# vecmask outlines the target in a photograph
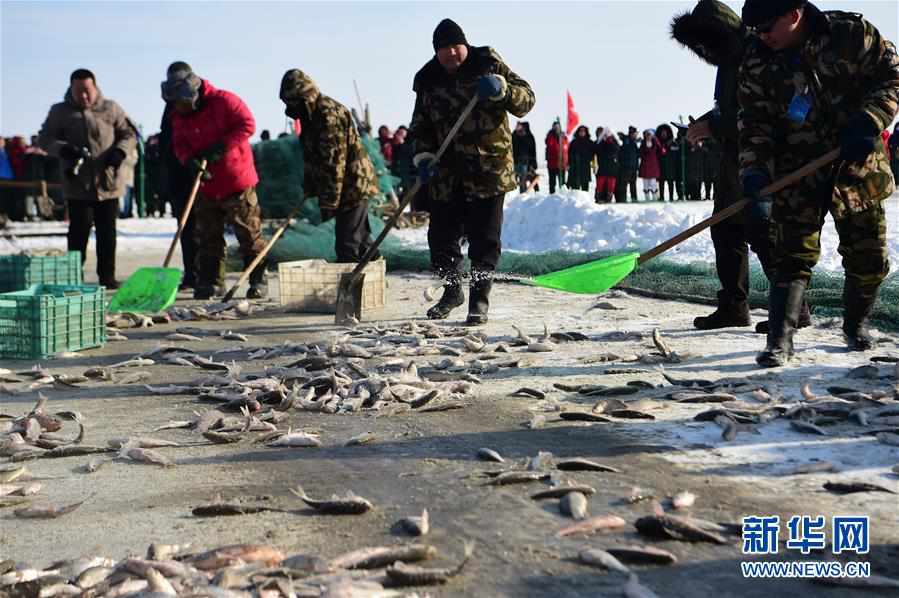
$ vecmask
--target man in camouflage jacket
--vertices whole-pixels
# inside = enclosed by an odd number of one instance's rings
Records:
[[[286,114],[292,118],[298,118],[301,123],[301,140],[304,152],[304,196],[317,198],[323,223],[335,217],[335,250],[338,262],[344,263],[359,262],[373,243],[368,218],[368,200],[380,194],[374,167],[362,144],[350,110],[335,100],[321,93],[315,82],[301,70],[291,69],[283,76],[280,89],[280,98],[286,105]]]
[[[752,200],[753,214],[761,220],[771,220],[773,276],[769,302],[770,327],[766,349],[756,357],[763,367],[782,366],[793,354],[792,338],[804,292],[820,253],[820,233],[827,211],[833,216],[840,241],[839,249],[845,270],[843,330],[850,350],[866,350],[873,344],[864,327],[882,282],[889,270],[883,200],[895,190],[880,133],[892,121],[899,106],[899,62],[894,45],[882,37],[876,28],[857,14],[834,11],[823,12],[805,0],[747,0],[743,8],[743,21],[758,35],[743,58],[738,88],[741,173],[744,195]],[[841,148],[840,158],[830,167],[822,169],[772,197],[759,195],[767,184],[795,170],[834,147]]]
[[[711,152],[707,169],[715,172],[714,177],[706,177],[707,181],[715,180],[714,213],[720,212],[742,198],[739,165],[738,103],[737,99],[738,71],[747,46],[751,38],[740,17],[720,0],[699,0],[693,11],[675,16],[671,25],[671,36],[717,70],[713,109],[693,122],[688,129],[687,138],[690,143],[707,140],[707,149]],[[711,227],[711,235],[715,251],[716,270],[721,286],[718,296],[718,307],[712,314],[695,318],[694,325],[697,329],[712,329],[747,326],[751,323],[748,301],[749,291],[749,247],[756,255],[766,276],[770,278],[771,271],[766,228],[741,212]],[[797,327],[801,328],[811,324],[808,304],[804,301]],[[768,322],[760,322],[755,329],[760,333],[768,333]]]
[[[430,319],[444,319],[465,300],[460,281],[463,256],[459,247],[464,236],[468,239],[471,276],[468,325],[486,323],[493,275],[500,257],[504,195],[518,186],[513,165],[511,133],[506,112],[521,118],[534,106],[535,96],[528,83],[512,71],[492,48],[469,46],[459,25],[445,18],[434,31],[433,46],[436,54],[415,76],[413,88],[417,95],[410,128],[410,137],[415,144],[415,162],[421,180],[428,182],[431,204],[428,236],[432,267],[445,281],[443,297],[427,312]],[[438,164],[434,164],[434,155],[471,99],[476,93],[480,101],[463,125]]]

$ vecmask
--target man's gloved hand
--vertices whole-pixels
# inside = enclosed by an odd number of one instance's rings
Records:
[[[865,112],[859,112],[852,115],[840,133],[840,159],[847,162],[862,162],[875,150],[877,138],[881,134],[876,124]]]
[[[110,167],[114,169],[118,169],[124,161],[126,157],[126,155],[124,151],[118,148],[111,148],[105,155],[104,160],[105,166]]]
[[[487,100],[495,102],[500,101],[506,98],[508,91],[508,85],[504,76],[493,74],[489,74],[479,78],[477,84],[477,94],[481,100]]]
[[[742,184],[744,197],[750,200],[750,215],[755,221],[764,222],[770,221],[772,211],[773,197],[769,195],[762,196],[761,193],[764,188],[771,184],[771,179],[767,172],[760,169],[750,169],[744,174]]]
[[[204,159],[206,159],[209,164],[216,162],[223,157],[225,149],[224,143],[220,142],[216,142],[199,152],[194,158],[198,162]]]
[[[85,148],[76,146],[70,143],[66,143],[60,147],[59,152],[60,157],[70,161],[76,161],[84,157],[85,158],[89,156],[89,151]]]
[[[337,211],[335,208],[320,207],[320,214],[322,223],[324,223],[336,217]]]
[[[432,177],[436,175],[435,154],[428,152],[423,152],[413,156],[413,163],[417,171],[418,177],[421,183],[424,184],[428,182]]]

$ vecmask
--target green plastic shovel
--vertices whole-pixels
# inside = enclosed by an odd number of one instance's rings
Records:
[[[743,210],[748,203],[748,199],[743,199],[726,208],[642,254],[634,252],[612,256],[536,277],[525,282],[537,286],[579,294],[598,294],[609,290],[628,276],[640,265],[708,228]],[[794,172],[765,187],[761,192],[762,196],[773,194],[797,182],[837,159],[841,151],[837,149],[825,154]]]
[[[119,288],[109,303],[109,312],[159,313],[174,304],[182,278],[182,270],[168,267],[192,209],[207,166],[207,160],[202,160],[193,184],[189,198],[178,224],[177,230],[170,246],[162,267],[143,267],[134,272]]]

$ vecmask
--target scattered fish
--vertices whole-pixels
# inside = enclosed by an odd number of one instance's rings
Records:
[[[408,533],[414,536],[423,536],[427,534],[430,528],[429,523],[429,515],[427,509],[423,509],[421,516],[406,517],[398,521],[398,526]]]
[[[605,550],[620,560],[625,562],[639,564],[653,564],[664,565],[673,564],[678,561],[677,557],[672,553],[657,547],[650,546],[628,545],[609,547]]]
[[[386,574],[391,583],[400,586],[416,586],[442,584],[461,573],[464,567],[473,555],[474,543],[466,543],[463,557],[459,564],[454,567],[441,569],[437,568],[424,568],[412,565],[407,565],[400,561],[387,568]]]
[[[556,533],[556,537],[563,537],[573,535],[591,535],[599,531],[622,528],[626,525],[626,521],[620,517],[613,515],[602,515],[587,519],[566,527]]]
[[[791,420],[790,423],[791,427],[799,432],[815,434],[825,436],[829,435],[827,432],[818,426],[810,422],[801,420]]]
[[[365,548],[353,551],[332,559],[328,564],[331,569],[375,569],[383,567],[399,562],[415,562],[432,559],[438,552],[433,546],[422,544],[412,544],[404,546],[384,546]]]
[[[374,442],[377,438],[375,434],[371,432],[364,432],[351,438],[346,442],[344,446],[358,446]]]
[[[501,473],[485,484],[488,485],[499,486],[533,482],[545,480],[550,478],[550,474],[538,471],[506,471]]]
[[[335,515],[354,514],[364,514],[373,508],[373,504],[369,501],[351,492],[342,497],[335,494],[330,499],[322,500],[313,499],[307,496],[302,487],[298,486],[290,490],[291,492],[309,506],[323,513]]]
[[[560,512],[564,515],[579,521],[587,518],[587,499],[585,495],[579,492],[572,492],[567,494],[560,499],[559,506]]]
[[[635,526],[640,533],[653,537],[660,537],[691,542],[707,542],[726,545],[728,541],[718,534],[704,529],[694,521],[689,518],[684,518],[668,514],[657,514],[650,516],[642,517],[636,521]]]
[[[630,570],[616,558],[607,551],[595,548],[584,548],[579,552],[578,557],[580,562],[587,565],[599,567],[610,570],[618,571],[624,573],[630,573]]]
[[[532,494],[530,499],[537,500],[562,498],[570,493],[579,493],[585,496],[589,496],[595,494],[596,490],[592,487],[584,485],[572,485],[570,486],[561,485]]]
[[[583,411],[564,411],[559,414],[559,416],[562,420],[569,421],[578,421],[600,423],[612,423],[612,420],[594,413]]]
[[[174,467],[175,463],[159,453],[151,449],[145,449],[134,446],[125,445],[120,451],[119,456],[137,462],[160,466],[166,468]]]
[[[865,492],[883,492],[897,494],[897,492],[876,484],[864,482],[833,482],[827,481],[823,487],[829,491],[840,495]]]
[[[288,432],[271,441],[267,442],[265,446],[272,447],[310,448],[316,448],[322,446],[321,440],[315,435],[303,432]]]
[[[572,458],[558,461],[556,464],[557,469],[565,471],[594,471],[616,473],[622,473],[619,469],[590,460],[581,458]]]
[[[631,574],[628,580],[622,589],[623,594],[625,598],[660,598],[654,592],[639,582],[638,578],[635,574]]]
[[[62,506],[33,506],[15,510],[14,515],[19,518],[36,519],[54,519],[72,512],[79,508],[85,501],[83,501]]]
[[[478,459],[484,461],[488,461],[500,463],[505,463],[505,459],[496,451],[492,449],[488,448],[482,448],[477,451],[476,455]]]

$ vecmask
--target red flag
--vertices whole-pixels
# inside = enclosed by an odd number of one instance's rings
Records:
[[[300,135],[302,130],[301,123],[300,119],[296,118],[298,119],[294,119],[293,124],[294,135]]]
[[[567,135],[571,135],[579,123],[579,116],[575,110],[573,100],[570,92],[567,92]]]

